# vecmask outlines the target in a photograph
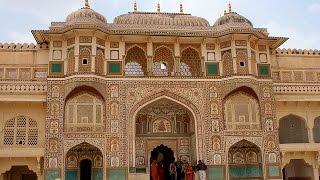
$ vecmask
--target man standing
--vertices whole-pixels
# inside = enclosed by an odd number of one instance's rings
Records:
[[[205,180],[206,178],[206,172],[207,166],[204,164],[206,163],[204,163],[200,160],[199,160],[197,165],[196,168],[199,172],[199,179],[201,180]]]
[[[178,157],[176,163],[175,161],[176,166],[177,180],[181,180],[182,176],[182,167],[183,163]]]
[[[151,166],[151,172],[152,180],[159,180],[158,167],[157,161],[155,160],[153,160]]]

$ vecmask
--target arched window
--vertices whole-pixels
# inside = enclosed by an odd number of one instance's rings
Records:
[[[313,130],[314,142],[316,143],[320,143],[320,116],[318,117],[314,120],[314,126]]]
[[[135,47],[130,48],[127,52],[125,60],[125,75],[128,76],[146,76],[147,74],[147,59],[144,51],[139,47],[135,46]]]
[[[308,143],[308,135],[306,126],[304,121],[301,117],[294,115],[289,115],[284,117],[279,120],[279,136],[280,142],[281,144],[292,143]]]
[[[224,106],[224,112],[226,124],[226,129],[229,130],[258,130],[261,128],[260,123],[260,117],[259,104],[256,98],[252,97],[252,96],[242,92],[237,92],[226,99]],[[215,109],[211,111],[215,112]]]
[[[174,59],[172,50],[166,47],[161,47],[157,49],[156,49],[154,54],[152,71],[154,76],[174,76]]]
[[[230,147],[228,154],[229,174],[230,179],[262,179],[263,175],[262,166],[261,167],[262,159],[262,155],[259,147],[258,147],[254,144],[248,141],[244,140],[242,140]],[[251,173],[254,172],[256,173]]]
[[[199,54],[195,49],[191,48],[186,48],[188,49],[183,50],[181,54],[180,65],[180,72],[181,76],[202,76],[201,61],[200,55]]]
[[[38,144],[38,126],[36,121],[32,119],[25,116],[18,116],[16,117],[11,119],[7,121],[6,121],[4,129],[4,139],[3,144],[6,145],[29,145],[33,146]]]
[[[71,99],[66,103],[65,120],[66,131],[74,131],[78,132],[89,131],[102,131],[103,121],[103,102],[98,98],[89,94],[84,93],[86,94],[81,94]]]

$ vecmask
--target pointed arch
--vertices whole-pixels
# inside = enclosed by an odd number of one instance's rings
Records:
[[[168,91],[162,91],[160,92],[145,98],[138,103],[130,110],[128,115],[128,119],[130,119],[130,123],[128,123],[129,129],[134,129],[131,133],[131,135],[132,139],[136,139],[136,131],[135,124],[136,118],[135,118],[140,110],[152,103],[157,101],[161,99],[167,99],[167,100],[175,102],[189,110],[193,117],[194,121],[192,125],[194,128],[194,138],[195,147],[194,158],[199,159],[198,146],[198,139],[200,136],[197,130],[197,126],[198,122],[201,118],[199,111],[195,105],[191,102],[175,94]],[[135,159],[136,151],[136,141],[135,140],[129,142],[130,149],[133,149],[128,153],[133,156],[132,161],[133,164],[135,164],[136,158]]]
[[[168,47],[163,45],[158,47],[154,50],[153,64],[152,69],[152,71],[154,76],[174,76],[175,71],[174,54],[172,50]]]
[[[180,66],[180,72],[181,76],[198,76],[196,77],[202,76],[202,66],[200,54],[195,48],[188,46],[188,47],[184,49],[181,51]]]
[[[128,76],[146,76],[147,74],[147,60],[146,53],[141,47],[137,45],[133,45],[133,46],[129,48],[126,52],[125,61],[125,75]]]
[[[105,110],[106,108],[105,101],[101,94],[97,90],[92,87],[88,86],[81,86],[76,88],[67,95],[64,106],[64,131],[71,132],[87,132],[96,131],[101,132],[105,130]]]
[[[231,130],[260,130],[261,128],[260,107],[258,98],[255,92],[251,88],[247,87],[241,87],[229,93],[224,99],[223,102],[223,107],[224,117],[226,126],[226,129]]]
[[[279,136],[280,144],[295,143],[308,143],[308,134],[306,122],[303,118],[294,114],[290,114],[286,116],[281,118],[279,121]]]
[[[315,118],[314,121],[313,134],[315,143],[320,143],[320,116],[319,116]]]

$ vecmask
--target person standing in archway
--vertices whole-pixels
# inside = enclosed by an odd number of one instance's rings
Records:
[[[170,165],[169,169],[170,173],[170,180],[175,180],[176,178],[175,179],[176,175],[176,166],[174,162],[173,161]]]
[[[200,160],[199,160],[197,165],[196,168],[199,172],[199,179],[201,180],[205,180],[206,178],[206,171],[207,167],[205,163]]]
[[[162,161],[161,160],[158,164],[158,174],[159,180],[165,180],[165,175],[164,162]]]
[[[187,162],[186,162],[184,170],[185,174],[185,180],[194,180],[194,172],[192,166]]]
[[[151,166],[151,172],[152,180],[159,180],[158,165],[156,160],[153,160]]]
[[[177,158],[177,161],[175,163],[176,166],[177,180],[181,180],[182,178],[182,170],[183,162],[179,159],[181,158]]]

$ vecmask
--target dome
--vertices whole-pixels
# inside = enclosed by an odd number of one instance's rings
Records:
[[[66,25],[70,25],[78,23],[91,23],[106,24],[107,22],[104,16],[96,12],[89,7],[85,7],[73,12],[67,16],[66,21]]]
[[[205,19],[200,17],[192,16],[190,15],[192,14],[176,13],[167,13],[153,12],[155,13],[149,12],[132,12],[127,14],[121,15],[119,16],[114,19],[114,24],[125,24],[146,25],[163,25],[184,26],[200,26],[205,27],[209,26],[209,22]]]
[[[228,24],[231,25],[242,26],[253,27],[252,23],[246,18],[245,17],[240,15],[235,12],[231,12],[227,13],[223,16],[218,19],[215,23],[214,26],[219,26]]]

